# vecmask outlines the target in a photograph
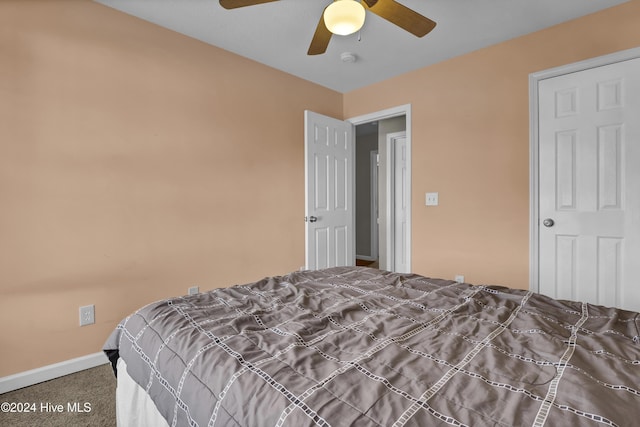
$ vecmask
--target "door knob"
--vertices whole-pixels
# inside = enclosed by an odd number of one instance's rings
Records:
[[[317,221],[319,219],[315,216],[310,216],[309,218],[309,222],[313,223]]]
[[[554,220],[550,218],[547,218],[543,220],[543,225],[546,227],[551,227],[555,224]]]

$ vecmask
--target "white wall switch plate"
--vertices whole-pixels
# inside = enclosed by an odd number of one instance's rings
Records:
[[[455,281],[459,283],[464,283],[465,280],[464,275],[456,275],[455,277]]]
[[[198,286],[195,286],[188,288],[188,293],[189,295],[193,295],[199,293],[199,288]]]
[[[438,204],[438,192],[430,192],[426,193],[425,201],[425,205],[428,206],[437,206]]]

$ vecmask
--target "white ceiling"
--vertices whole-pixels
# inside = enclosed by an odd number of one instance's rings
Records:
[[[437,27],[423,38],[418,38],[369,12],[362,31],[350,36],[333,36],[326,53],[322,55],[310,56],[306,53],[323,10],[332,0],[281,0],[264,4],[230,10],[223,9],[216,0],[95,0],[100,3],[167,28],[343,93],[494,44],[626,2],[624,0],[397,0],[406,6],[437,22]],[[340,57],[343,52],[351,52],[357,56],[357,62],[343,63]]]

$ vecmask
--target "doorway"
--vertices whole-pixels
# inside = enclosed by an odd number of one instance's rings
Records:
[[[355,125],[356,178],[355,191],[356,264],[379,268],[386,270],[400,272],[411,272],[411,155],[410,132],[410,106],[406,105],[347,120]]]
[[[342,121],[310,111],[305,111],[305,262],[304,268],[309,269],[356,265],[355,234],[355,126],[377,122],[379,138],[378,147],[378,166],[376,170],[378,186],[377,211],[377,221],[369,216],[369,223],[378,223],[377,250],[378,268],[399,272],[411,272],[411,113],[410,104]],[[396,201],[388,196],[394,191],[403,195],[401,213],[395,210]],[[398,169],[402,176],[397,181],[402,183],[400,193],[391,185]],[[396,132],[398,123],[406,130],[400,134]],[[400,159],[400,167],[394,162],[394,158]],[[402,263],[395,263],[394,257],[401,259]],[[369,250],[369,258],[376,259]]]
[[[356,265],[379,268],[379,249],[378,244],[379,240],[378,193],[379,165],[379,130],[378,121],[361,124],[355,127],[355,195]]]

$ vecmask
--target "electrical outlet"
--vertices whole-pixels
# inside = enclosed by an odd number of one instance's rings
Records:
[[[80,326],[90,325],[95,323],[95,305],[88,305],[86,306],[81,306],[79,309],[79,314]]]
[[[193,295],[199,293],[199,288],[198,286],[195,286],[188,288],[188,293],[189,295]]]

